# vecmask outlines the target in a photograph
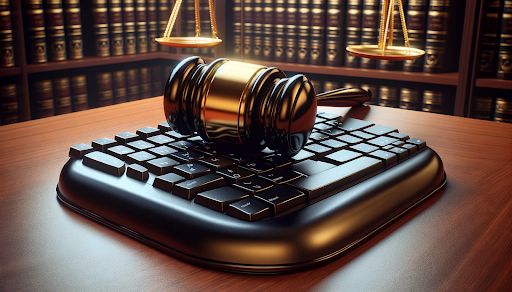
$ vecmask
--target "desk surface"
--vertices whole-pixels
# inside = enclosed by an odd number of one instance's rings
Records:
[[[57,201],[55,190],[61,168],[67,160],[69,146],[149,126],[155,126],[164,120],[160,97],[0,127],[0,291],[121,290],[170,290],[189,291],[204,290],[259,291],[271,289],[294,291],[308,290],[365,291],[424,291],[441,290],[445,291],[508,290],[512,287],[512,125],[441,115],[378,107],[352,109],[347,115],[398,128],[402,132],[425,140],[443,159],[448,181],[443,191],[426,201],[384,230],[332,263],[310,271],[278,276],[257,276],[233,274],[201,268],[182,262],[71,211]],[[346,109],[322,108],[331,112],[346,113]]]

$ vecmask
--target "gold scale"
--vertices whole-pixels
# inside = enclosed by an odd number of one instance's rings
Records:
[[[414,59],[424,55],[426,51],[419,49],[410,47],[408,35],[403,8],[402,0],[383,0],[383,8],[381,12],[381,19],[379,29],[379,40],[378,45],[353,45],[346,48],[347,51],[357,56],[365,58],[396,61]],[[172,11],[165,31],[163,37],[154,39],[160,44],[171,47],[186,48],[198,48],[211,47],[219,44],[223,41],[217,37],[217,29],[213,4],[213,0],[209,0],[209,10],[212,33],[212,38],[200,37],[199,0],[194,0],[195,22],[195,27],[196,37],[171,37],[171,32],[177,17],[178,12],[183,0],[176,0],[174,7]],[[399,11],[403,34],[405,42],[405,46],[392,46],[393,39],[395,3],[398,3]]]

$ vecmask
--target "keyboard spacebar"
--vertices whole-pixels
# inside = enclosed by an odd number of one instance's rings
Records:
[[[383,167],[381,160],[368,157],[361,157],[325,171],[311,176],[301,178],[288,182],[287,184],[304,192],[308,195],[309,199],[312,199],[325,193],[333,190],[352,182],[380,169]]]

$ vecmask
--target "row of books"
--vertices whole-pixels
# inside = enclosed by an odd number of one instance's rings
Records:
[[[345,50],[346,46],[359,44],[368,45],[377,45],[379,36],[381,0],[233,0],[233,56],[240,56],[243,50],[244,58],[304,64],[357,67],[369,69],[379,68],[387,70],[422,71],[430,73],[438,73],[456,70],[458,59],[455,55],[457,45],[460,41],[460,34],[456,34],[462,23],[454,12],[456,2],[447,0],[415,0],[403,1],[406,12],[407,26],[411,47],[425,49],[426,53],[424,57],[408,61],[380,61],[356,57]],[[404,46],[404,39],[399,9],[396,5],[394,17],[393,45]],[[241,1],[244,1],[243,24],[242,20]]]
[[[171,2],[166,0],[95,0],[91,1],[69,0],[27,0],[22,3],[27,61],[31,63],[45,63],[49,61],[60,61],[78,59],[82,59],[84,55],[102,57],[125,55],[161,51],[169,51],[168,47],[160,46],[153,40],[165,31],[171,7]],[[10,17],[0,17],[0,49],[4,58],[9,55],[8,61],[2,60],[0,66],[5,67],[14,66],[13,47],[9,1],[0,1],[0,13]]]
[[[512,99],[509,95],[509,93],[507,97],[505,94],[501,96],[480,95],[473,98],[472,104],[472,108],[471,112],[470,117],[480,119],[487,120],[491,120],[501,122],[512,123]]]

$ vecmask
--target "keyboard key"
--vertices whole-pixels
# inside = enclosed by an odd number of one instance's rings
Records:
[[[382,150],[377,150],[375,151],[370,153],[369,156],[373,158],[379,159],[383,161],[385,167],[390,167],[396,164],[398,160],[397,159],[397,154]]]
[[[221,153],[220,149],[216,146],[211,144],[204,144],[199,146],[193,150],[199,152],[200,152],[206,155],[207,156],[217,156],[221,154]]]
[[[323,123],[319,123],[314,125],[313,129],[315,129],[321,132],[322,131],[327,130],[332,128],[334,126],[327,124]]]
[[[388,151],[394,153],[398,155],[398,159],[400,163],[401,162],[406,159],[408,158],[408,150],[403,148],[395,147],[392,148],[386,151]]]
[[[159,157],[167,156],[173,153],[178,152],[178,150],[171,148],[167,146],[158,146],[160,147],[156,147],[148,149],[148,153],[149,152]]]
[[[405,142],[400,140],[399,141],[393,142],[392,145],[396,147],[399,147],[405,144]]]
[[[381,136],[367,141],[368,144],[371,144],[376,146],[381,147],[391,144],[398,141],[396,138],[393,138],[385,136]]]
[[[248,170],[256,174],[258,174],[266,172],[271,170],[274,169],[273,167],[265,163],[258,161],[241,164],[239,165],[240,167]]]
[[[413,138],[406,140],[406,143],[412,144],[417,146],[418,150],[418,151],[422,151],[425,147],[426,149],[426,143],[425,141]]]
[[[304,176],[304,175],[293,170],[285,167],[286,168],[281,168],[275,169],[271,171],[257,175],[261,178],[271,182],[275,184],[282,184],[298,178]]]
[[[128,166],[127,171],[127,176],[138,180],[140,181],[144,181],[148,180],[149,176],[149,174],[148,169],[140,165],[136,164],[132,164]]]
[[[337,151],[347,147],[349,145],[345,143],[334,139],[328,139],[330,140],[321,141],[320,144],[326,146],[327,146]]]
[[[109,154],[118,158],[124,161],[127,155],[135,152],[136,151],[132,149],[123,145],[118,145],[120,146],[114,146],[107,149],[107,154]]]
[[[136,150],[145,150],[154,147],[155,145],[151,143],[147,142],[143,140],[137,140],[127,143],[126,145]]]
[[[332,129],[329,129],[321,131],[320,132],[331,137],[334,137],[339,136],[345,134],[345,132],[343,130],[335,128],[330,128]]]
[[[141,165],[145,165],[145,162],[152,159],[156,158],[156,156],[144,151],[141,151],[133,153],[127,155],[126,158],[125,162],[129,164],[136,163]]]
[[[187,140],[199,146],[201,145],[212,144],[214,143],[204,140],[199,136],[191,136],[193,137],[188,137]]]
[[[289,168],[297,172],[304,174],[308,176],[317,174],[327,170],[336,166],[337,165],[321,161],[307,160],[290,166]]]
[[[95,150],[103,152],[106,152],[107,148],[114,146],[115,146],[118,144],[116,140],[113,140],[109,138],[101,138],[103,139],[99,139],[92,141],[92,146],[94,149]]]
[[[251,157],[249,155],[235,152],[230,152],[223,154],[223,156],[234,161],[238,164],[250,162],[251,161]]]
[[[145,165],[149,170],[151,172],[157,175],[160,175],[168,173],[172,171],[174,166],[179,164],[180,163],[168,157],[161,157],[156,159],[148,160],[145,164]]]
[[[271,206],[271,213],[276,214],[306,202],[306,197],[303,192],[285,185],[279,185],[275,187],[256,194],[255,193],[255,198],[260,200],[267,205]]]
[[[175,139],[169,137],[161,134],[153,136],[147,138],[147,141],[156,145],[162,145],[175,141]]]
[[[190,150],[198,147],[197,145],[191,142],[184,140],[180,141],[177,141],[173,143],[170,143],[169,146],[173,147],[181,151],[184,150]]]
[[[218,171],[218,170],[232,166],[235,166],[235,162],[232,160],[219,156],[215,156],[213,157],[209,157],[198,160],[198,164],[199,163],[209,168],[213,171]]]
[[[121,160],[117,158],[99,151],[95,151],[84,155],[82,163],[87,166],[103,172],[117,176],[123,175],[125,168],[125,163]]]
[[[408,151],[409,157],[411,157],[417,154],[418,152],[417,146],[413,144],[405,144],[399,147],[409,150]]]
[[[200,153],[193,151],[183,151],[179,152],[176,152],[171,154],[170,157],[176,159],[185,163],[193,162],[200,159],[204,158],[204,155]]]
[[[157,176],[154,181],[153,184],[154,187],[164,190],[168,192],[171,192],[176,184],[185,181],[186,179],[174,173],[168,173],[168,174]]]
[[[367,140],[375,138],[376,136],[371,134],[360,131],[355,131],[350,134],[354,136],[360,138],[364,140]]]
[[[309,199],[312,199],[325,193],[334,190],[381,169],[383,166],[382,161],[374,158],[366,157],[361,157],[341,165],[337,166],[315,175],[300,178],[292,181],[286,184],[302,191],[308,195]]]
[[[274,185],[273,184],[267,181],[262,180],[254,176],[241,180],[231,186],[240,190],[254,194],[270,188]]]
[[[291,162],[287,159],[279,155],[273,155],[261,158],[259,160],[273,167],[277,168],[289,165]]]
[[[325,113],[319,113],[318,112],[317,117],[325,118],[323,119],[329,120],[333,120],[341,118],[342,116],[337,114],[327,113],[323,112]]]
[[[182,198],[190,200],[195,197],[195,195],[202,192],[227,185],[226,184],[224,179],[222,176],[215,174],[208,174],[203,176],[182,182],[175,185],[172,193]]]
[[[166,133],[164,132],[172,131],[172,129],[167,122],[162,123],[158,124],[158,129],[160,129],[161,133]]]
[[[311,140],[317,141],[317,142],[329,139],[330,138],[329,136],[319,132],[315,132],[311,134],[309,138]]]
[[[125,145],[129,142],[131,142],[140,139],[140,136],[132,133],[126,132],[124,133],[118,134],[115,136],[115,140],[118,141],[119,144]]]
[[[341,141],[346,143],[350,145],[351,145],[363,142],[363,139],[354,136],[348,135],[344,135],[336,137],[336,139],[341,140]]]
[[[226,168],[218,171],[216,173],[224,177],[229,184],[233,184],[241,180],[255,175],[251,172],[245,169],[235,166],[233,167]]]
[[[236,202],[229,205],[226,211],[226,214],[233,217],[243,220],[248,221],[255,221],[260,220],[269,216],[270,216],[270,209],[269,207],[253,198],[247,198]]]
[[[205,166],[202,165],[197,163],[186,163],[188,164],[184,164],[178,165],[173,168],[173,172],[174,172],[186,178],[187,179],[191,179],[210,173],[210,169]]]
[[[174,131],[167,131],[169,132],[165,132],[164,134],[177,140],[182,140],[186,139],[190,137],[190,135],[184,135]]]
[[[351,118],[345,118],[340,122],[338,122],[338,127],[343,130],[347,132],[357,131],[370,126],[374,125],[375,124],[369,122],[357,119]]]
[[[364,131],[378,136],[388,134],[392,132],[398,132],[398,130],[394,128],[389,127],[380,125],[375,125],[368,128],[364,129]]]
[[[71,145],[69,152],[69,156],[71,156],[80,159],[86,154],[91,152],[95,150],[94,149],[92,146],[84,144],[80,144],[72,146]]]
[[[392,132],[387,134],[389,136],[400,140],[405,141],[409,139],[409,136],[405,134],[403,134],[396,132]]]
[[[315,124],[320,123],[327,121],[325,118],[319,117],[317,116],[315,120]]]
[[[317,159],[318,158],[322,156],[324,156],[334,151],[333,150],[333,149],[329,147],[324,146],[319,144],[314,143],[304,147],[304,149],[308,150],[316,154]]]
[[[242,199],[250,197],[248,196],[250,195],[246,193],[228,186],[217,188],[207,191],[199,193],[195,196],[194,202],[216,211],[221,212],[225,212],[229,204],[233,203]]]
[[[154,136],[160,134],[160,130],[156,128],[150,127],[146,127],[139,129],[135,132],[144,139],[146,139],[149,137]]]
[[[379,149],[378,147],[364,143],[361,143],[357,144],[350,146],[350,149],[366,154]]]
[[[324,157],[324,160],[331,163],[338,164],[347,162],[353,160],[362,156],[362,154],[357,152],[344,149],[339,151],[338,151],[328,155]]]

